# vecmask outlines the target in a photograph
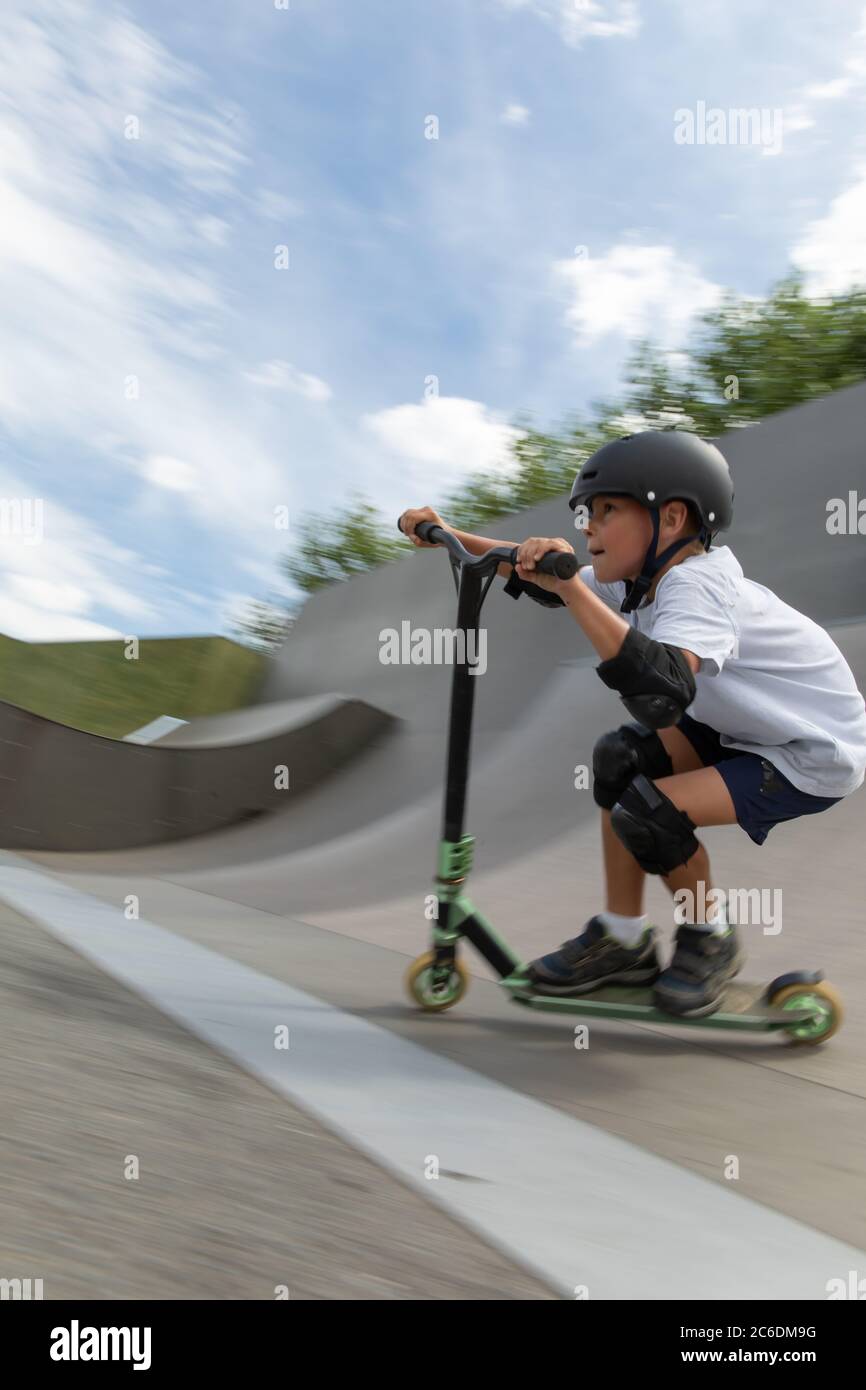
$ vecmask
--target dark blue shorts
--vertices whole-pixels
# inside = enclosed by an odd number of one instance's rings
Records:
[[[723,747],[717,731],[685,714],[676,726],[688,740],[705,766],[716,766],[730,793],[735,809],[738,823],[756,844],[762,844],[773,827],[781,822],[826,810],[844,798],[816,796],[799,790],[767,760],[741,750]]]

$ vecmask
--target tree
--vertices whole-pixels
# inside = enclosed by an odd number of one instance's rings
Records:
[[[237,639],[245,644],[264,651],[274,650],[282,644],[295,622],[296,610],[287,610],[285,606],[268,600],[250,600],[246,609],[237,616],[232,627],[233,634]]]
[[[660,412],[672,412],[705,436],[714,436],[728,429],[744,427],[786,409],[866,379],[866,289],[861,288],[827,299],[811,299],[804,294],[801,276],[792,275],[781,281],[765,301],[727,295],[717,308],[703,316],[684,366],[678,367],[678,354],[664,354],[644,342],[631,362],[626,392],[627,409],[646,426],[658,420]]]
[[[285,557],[282,566],[287,575],[301,590],[312,592],[330,582],[347,578],[393,559],[412,548],[408,541],[401,539],[396,529],[396,518],[393,527],[386,527],[375,508],[361,496],[356,495],[344,512],[335,515],[309,514],[300,525],[297,551]]]
[[[461,529],[470,529],[490,520],[529,507],[550,496],[554,496],[571,487],[576,473],[583,462],[604,440],[597,427],[583,425],[576,419],[563,424],[561,433],[543,433],[533,428],[527,419],[519,418],[515,424],[518,434],[511,446],[513,464],[507,473],[481,473],[472,475],[443,502],[442,508],[450,523]]]

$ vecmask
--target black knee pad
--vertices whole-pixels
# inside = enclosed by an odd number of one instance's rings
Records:
[[[673,765],[662,741],[657,733],[639,724],[626,724],[602,736],[595,745],[593,751],[593,793],[596,804],[610,810],[619,799],[622,793],[638,772],[652,778],[672,775]]]
[[[695,824],[686,813],[679,810],[670,799],[642,774],[638,774],[622,794],[611,813],[611,825],[620,840],[647,873],[665,875],[687,862],[698,849],[699,844],[694,834]]]

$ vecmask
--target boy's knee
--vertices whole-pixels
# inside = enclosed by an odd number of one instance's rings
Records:
[[[595,745],[593,751],[593,793],[596,804],[605,809],[612,809],[622,793],[637,774],[642,773],[650,778],[666,777],[673,773],[673,764],[664,744],[657,733],[635,723],[624,725],[602,736]]]
[[[644,775],[639,773],[624,790],[611,812],[611,828],[646,873],[666,875],[687,862],[701,848],[694,834],[696,825],[686,813],[678,809],[670,799]]]

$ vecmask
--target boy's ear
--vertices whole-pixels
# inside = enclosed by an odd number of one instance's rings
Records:
[[[688,505],[682,501],[674,500],[664,505],[663,514],[665,523],[671,527],[676,526],[681,516],[681,529],[688,530],[690,523],[690,517]]]

